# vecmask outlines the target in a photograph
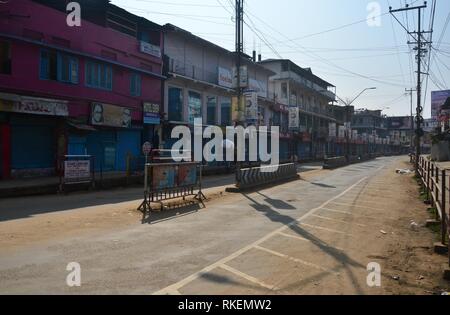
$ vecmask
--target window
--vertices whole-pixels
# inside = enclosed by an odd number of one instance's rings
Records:
[[[44,80],[50,80],[74,84],[78,84],[78,59],[69,55],[62,54],[58,52],[53,51],[41,50],[40,71],[40,78]]]
[[[131,74],[130,87],[130,94],[133,96],[141,96],[141,77],[139,74],[133,73]]]
[[[169,121],[175,121],[179,122],[182,121],[183,113],[183,90],[179,88],[171,87],[169,87],[168,92],[168,117]]]
[[[221,107],[221,122],[222,126],[230,126],[231,124],[231,117],[232,119],[231,110],[231,101],[229,98],[225,98],[222,100]]]
[[[217,106],[217,98],[213,96],[208,96],[207,99],[207,124],[210,125],[215,125],[216,123],[216,116],[217,110],[216,112]]]
[[[108,90],[112,90],[112,82],[113,74],[111,66],[103,64],[88,61],[86,64],[86,85],[90,87]]]
[[[0,41],[0,73],[3,74],[11,74],[11,55],[10,42]]]
[[[202,118],[202,105],[201,94],[193,91],[189,91],[188,94],[188,122],[192,124],[194,124],[196,118]]]

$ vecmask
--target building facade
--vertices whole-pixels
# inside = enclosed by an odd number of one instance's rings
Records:
[[[201,118],[204,126],[212,125],[221,127],[234,126],[236,121],[234,115],[232,105],[233,98],[236,94],[233,72],[236,62],[236,57],[235,53],[218,46],[174,25],[168,24],[164,26],[164,49],[165,73],[168,78],[165,82],[164,93],[164,124],[161,140],[162,146],[169,150],[176,139],[171,139],[170,134],[174,126],[181,125],[193,127],[194,118]],[[273,72],[258,64],[253,57],[243,55],[241,62],[246,71],[246,84],[244,90],[248,92],[252,91],[257,94],[258,114],[256,125],[261,126],[273,124],[272,111],[278,111],[274,107],[268,91],[269,79]]]
[[[154,138],[154,124],[158,125],[163,83],[162,68],[162,32],[160,26],[130,13],[105,1],[79,1],[83,10],[81,26],[71,27],[67,25],[66,1],[38,0],[22,0],[0,4],[2,15],[0,22],[0,125],[1,132],[0,147],[1,178],[41,175],[52,175],[59,170],[59,162],[64,155],[91,155],[95,157],[95,168],[107,171],[120,171],[126,169],[126,158],[128,154],[139,155],[142,141]]]
[[[265,67],[276,73],[270,77],[269,88],[269,93],[273,95],[274,102],[284,108],[294,108],[296,113],[298,110],[298,126],[291,126],[290,130],[290,137],[285,140],[291,143],[289,150],[301,159],[322,158],[335,155],[335,149],[333,145],[337,136],[336,121],[330,109],[330,103],[335,102],[335,87],[312,73],[311,69],[304,69],[289,60],[279,59],[270,59],[259,62]],[[288,123],[288,116],[287,112],[282,114],[281,121]],[[333,133],[330,133],[330,128]]]

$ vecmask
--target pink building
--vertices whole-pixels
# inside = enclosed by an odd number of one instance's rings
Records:
[[[125,170],[127,154],[139,155],[142,141],[157,139],[163,82],[162,69],[162,44],[163,38],[160,26],[111,4],[106,0],[77,0],[81,7],[81,26],[68,26],[66,6],[70,1],[58,0],[19,0],[0,4],[0,178],[53,174],[58,170],[58,160],[65,155],[94,155],[97,167],[106,170]]]

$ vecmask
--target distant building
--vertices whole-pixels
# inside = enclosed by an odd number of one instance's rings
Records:
[[[335,141],[337,134],[336,121],[328,105],[336,100],[334,85],[313,74],[311,68],[303,68],[297,65],[290,60],[282,59],[267,59],[259,63],[276,74],[270,77],[269,89],[270,93],[274,95],[275,103],[280,105],[285,108],[293,107],[298,108],[299,115],[298,120],[299,127],[294,133],[299,135],[293,139],[286,139],[281,143],[285,147],[291,143],[290,148],[295,154],[301,158],[322,158],[327,155],[332,156],[336,154],[336,150],[330,144]],[[281,121],[288,121],[287,113],[282,113]],[[279,120],[279,116],[274,116],[273,121]],[[333,135],[330,134],[330,126],[333,133]]]

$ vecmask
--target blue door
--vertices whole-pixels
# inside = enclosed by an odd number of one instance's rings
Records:
[[[129,154],[133,156],[138,156],[142,155],[141,150],[141,131],[130,130],[117,131],[117,169],[121,171],[126,171],[127,163],[127,157]]]

